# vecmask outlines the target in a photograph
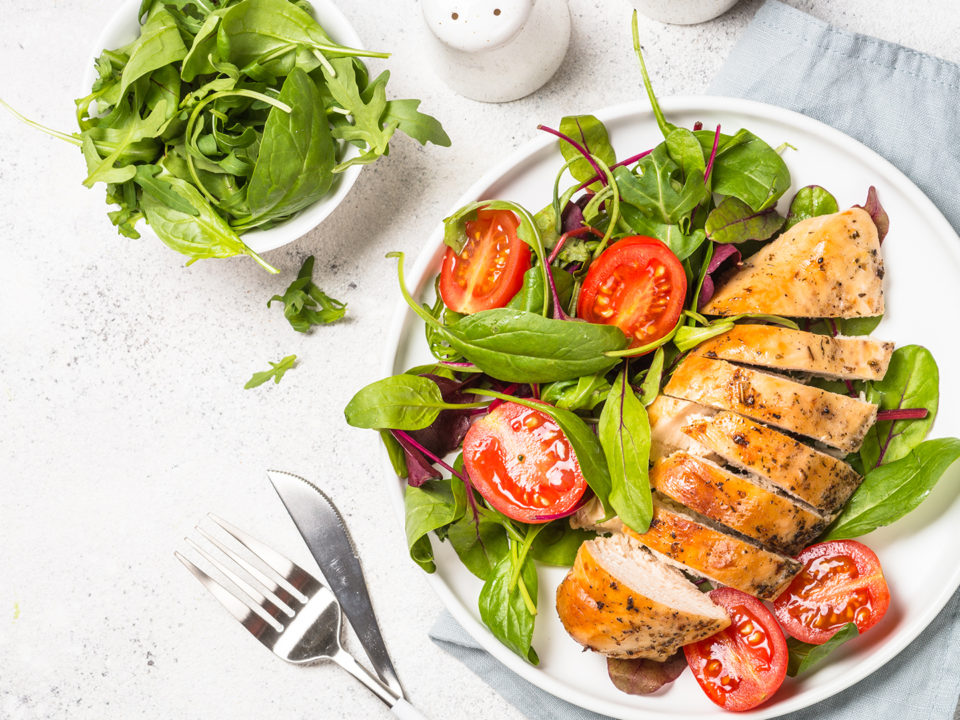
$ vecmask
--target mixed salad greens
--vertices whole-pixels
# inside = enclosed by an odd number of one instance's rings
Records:
[[[316,20],[306,0],[142,0],[138,15],[142,23],[138,37],[121,48],[104,50],[96,62],[98,77],[89,95],[76,101],[80,133],[68,134],[34,126],[80,147],[87,165],[86,187],[105,182],[107,203],[119,206],[108,215],[122,236],[139,238],[135,225],[142,217],[166,245],[190,258],[188,264],[200,259],[248,254],[271,272],[276,272],[242,241],[241,234],[282,223],[333,191],[339,175],[350,166],[370,163],[389,152],[389,140],[398,129],[422,143],[451,144],[437,119],[419,112],[416,99],[387,100],[388,70],[371,79],[361,57],[386,58],[387,54],[346,47],[332,40]]]
[[[733,133],[672,125],[663,115],[646,72],[634,18],[634,44],[651,107],[664,140],[656,146],[619,161],[602,122],[592,116],[565,117],[555,131],[563,159],[546,206],[535,214],[508,200],[483,200],[467,205],[445,220],[446,252],[434,303],[421,305],[407,291],[402,255],[396,254],[402,296],[426,326],[426,341],[436,361],[361,388],[344,410],[348,424],[379,431],[398,475],[405,480],[406,532],[411,558],[429,573],[435,570],[430,533],[451,545],[467,568],[484,582],[478,605],[483,621],[506,646],[535,665],[539,660],[531,644],[537,612],[538,564],[569,566],[589,532],[572,529],[567,519],[589,496],[598,498],[608,517],[619,516],[633,531],[646,532],[653,514],[649,479],[650,427],[646,410],[685,352],[743,320],[799,327],[793,320],[763,315],[710,319],[700,313],[719,275],[801,220],[838,211],[838,201],[821,186],[802,187],[794,196],[784,217],[776,205],[792,183],[782,152],[744,128]],[[885,378],[878,382],[811,381],[823,388],[866,398],[879,406],[878,420],[859,452],[846,458],[865,478],[823,540],[853,538],[893,522],[917,507],[960,453],[958,438],[926,440],[938,408],[938,370],[930,352],[913,344],[896,350]],[[532,492],[504,485],[504,472],[485,450],[493,441],[506,444],[544,480]],[[791,673],[803,672],[856,632],[856,625],[836,634],[826,645],[790,642]],[[802,329],[836,336],[869,334],[879,319],[802,321]],[[635,283],[645,301],[630,310],[609,307],[611,283]],[[865,206],[883,239],[890,224],[872,187]],[[625,259],[644,270],[624,277]],[[573,453],[580,475],[562,464]],[[620,275],[609,271],[610,257],[619,260]],[[568,172],[574,182],[561,190]]]
[[[839,211],[836,199],[821,186],[804,187],[795,194],[784,217],[776,206],[792,182],[780,151],[744,128],[733,133],[672,125],[663,115],[646,72],[634,18],[634,46],[653,113],[664,138],[660,144],[619,161],[602,122],[593,116],[565,117],[555,131],[563,159],[549,203],[536,214],[507,200],[482,200],[465,206],[445,220],[446,253],[434,304],[418,305],[406,288],[402,255],[397,254],[401,293],[426,326],[426,341],[437,362],[374,383],[357,392],[344,411],[350,425],[379,430],[397,474],[405,479],[406,533],[412,559],[429,573],[435,570],[429,533],[450,544],[467,568],[484,582],[479,601],[480,616],[496,637],[531,664],[539,661],[531,643],[537,611],[537,563],[567,566],[590,533],[571,528],[566,518],[593,495],[600,500],[608,518],[617,515],[634,531],[646,532],[653,512],[648,474],[650,428],[646,410],[677,363],[691,348],[744,320],[798,327],[793,320],[767,316],[708,319],[698,311],[712,294],[715,277],[803,219]],[[882,382],[813,381],[822,388],[864,397],[879,405],[878,420],[859,453],[847,457],[865,480],[822,539],[853,538],[893,522],[919,505],[946,469],[960,457],[959,439],[925,440],[938,410],[938,370],[930,352],[913,344],[896,350]],[[527,506],[484,476],[483,455],[470,435],[497,435],[495,417],[508,405],[520,405],[559,431],[582,472],[581,500],[571,505],[563,493],[542,491]],[[603,283],[591,288],[591,273],[620,247],[638,253],[671,279],[662,298],[654,283],[640,318],[621,315],[583,319],[604,305],[598,299],[584,308],[584,294],[602,297]],[[791,673],[804,671],[857,631],[846,628],[827,645],[815,646],[791,640]],[[869,334],[879,319],[804,321],[802,329],[836,336]],[[872,187],[865,206],[883,239],[890,223]],[[520,244],[529,259],[515,268],[502,249]],[[560,190],[568,173],[574,182]]]

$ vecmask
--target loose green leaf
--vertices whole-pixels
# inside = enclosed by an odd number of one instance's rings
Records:
[[[893,523],[916,508],[926,497],[944,473],[960,456],[960,438],[943,438],[922,442],[898,460],[880,466],[868,471],[863,481],[841,513],[824,535],[823,540],[854,538],[868,533],[879,527]]]
[[[407,486],[404,495],[405,519],[405,531],[411,558],[426,572],[433,573],[436,568],[433,557],[433,553],[428,534],[457,521],[465,513],[465,507],[451,489],[449,480],[429,481],[418,487]]]
[[[835,197],[821,186],[813,185],[801,188],[796,194],[791,202],[784,229],[787,230],[802,221],[813,217],[835,213],[839,211],[839,207]]]
[[[705,227],[707,237],[717,243],[740,243],[752,240],[767,240],[783,227],[785,220],[773,207],[756,213],[747,204],[735,197],[727,197],[707,216]]]
[[[924,408],[929,412],[925,419],[876,422],[869,430],[860,451],[864,467],[870,469],[881,463],[889,463],[900,459],[925,438],[932,426],[938,410],[939,396],[939,371],[933,356],[926,348],[916,345],[908,345],[899,348],[893,353],[887,372],[882,380],[870,383],[867,393],[867,400],[878,405],[879,410],[910,408]]]
[[[260,386],[273,378],[274,384],[279,384],[285,373],[294,366],[297,360],[297,355],[290,355],[283,358],[276,363],[268,362],[272,369],[254,373],[250,380],[245,384],[244,389],[249,389]]]
[[[511,558],[508,554],[496,564],[481,590],[479,598],[479,609],[482,620],[500,641],[518,655],[534,665],[539,663],[537,655],[531,646],[536,616],[530,609],[528,600],[532,600],[535,610],[538,590],[538,581],[535,563],[529,558],[523,563],[517,583],[510,582],[514,576],[514,566]]]
[[[787,638],[788,656],[787,674],[792,677],[809,671],[819,664],[840,646],[859,634],[856,624],[852,622],[843,626],[828,640],[824,643],[819,645],[808,644],[793,638]]]
[[[345,304],[327,295],[311,281],[315,261],[314,256],[308,256],[303,263],[297,277],[288,287],[282,296],[276,294],[267,302],[269,308],[273,302],[278,301],[284,305],[284,315],[295,331],[307,333],[313,326],[332,323],[342,318],[347,310]]]
[[[447,147],[451,145],[451,140],[437,119],[418,110],[422,101],[415,99],[404,99],[400,100],[388,100],[385,113],[382,120],[385,125],[396,125],[398,129],[424,146],[429,142],[439,146]]]
[[[650,445],[650,426],[644,405],[634,393],[628,381],[626,368],[619,374],[607,397],[600,416],[598,432],[611,478],[610,506],[627,526],[639,533],[647,532],[652,516],[652,500],[648,473]]]

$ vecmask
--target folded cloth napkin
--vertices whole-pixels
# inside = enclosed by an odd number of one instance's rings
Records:
[[[769,0],[760,9],[709,89],[712,94],[745,97],[799,111],[845,132],[878,152],[905,173],[929,196],[960,233],[960,154],[955,151],[954,129],[960,92],[960,66],[895,44],[837,29],[774,0]],[[896,658],[858,684],[811,708],[786,716],[786,720],[811,720],[828,717],[840,720],[950,720],[960,720],[960,596],[959,592],[924,632]],[[565,702],[536,688],[491,657],[445,612],[431,629],[431,639],[466,665],[532,720],[610,720]]]

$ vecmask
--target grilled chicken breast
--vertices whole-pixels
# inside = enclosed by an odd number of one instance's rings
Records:
[[[784,377],[734,365],[728,362],[694,355],[686,358],[675,371],[664,389],[664,394],[724,410],[729,410],[788,431],[809,437],[846,452],[859,450],[868,429],[875,423],[877,406],[867,402],[802,384]]]
[[[650,472],[651,487],[675,501],[770,548],[788,555],[796,555],[821,533],[831,519],[767,487],[761,479],[735,474],[711,462],[681,451],[657,461]]]
[[[651,432],[651,443],[650,458],[654,459],[667,455],[676,450],[693,450],[698,452],[702,449],[691,441],[690,436],[683,431],[684,426],[696,420],[707,418],[715,414],[716,410],[699,404],[674,398],[661,394],[646,408]]]
[[[720,412],[712,417],[697,419],[683,427],[682,431],[699,444],[731,465],[759,476],[791,495],[827,514],[838,512],[863,479],[845,462],[825,453],[819,452],[789,436],[730,412]]]
[[[568,633],[579,643],[589,649],[611,657],[666,660],[683,645],[706,638],[730,625],[727,613],[702,593],[677,570],[658,560],[634,539],[622,534],[582,543],[573,566],[557,590],[556,601],[559,617]]]
[[[774,599],[802,568],[801,564],[791,558],[771,552],[748,540],[717,529],[705,518],[695,518],[677,506],[664,500],[655,500],[653,517],[648,531],[640,534],[627,527],[622,531],[638,540],[656,554],[679,566],[716,583],[732,587],[764,600]]]
[[[727,316],[743,313],[767,313],[790,317],[870,317],[884,314],[882,281],[884,272],[876,226],[867,212],[857,207],[838,213],[815,217],[799,222],[745,261],[737,270],[723,279],[719,289],[702,310],[703,314]]]
[[[895,344],[858,337],[832,337],[773,325],[739,324],[728,332],[707,341],[696,348],[694,354],[712,358],[788,371],[799,371],[822,377],[856,380],[880,380],[885,375]]]

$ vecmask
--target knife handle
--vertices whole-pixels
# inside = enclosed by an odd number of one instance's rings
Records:
[[[421,713],[408,702],[401,697],[391,708],[392,713],[401,720],[429,720]]]

